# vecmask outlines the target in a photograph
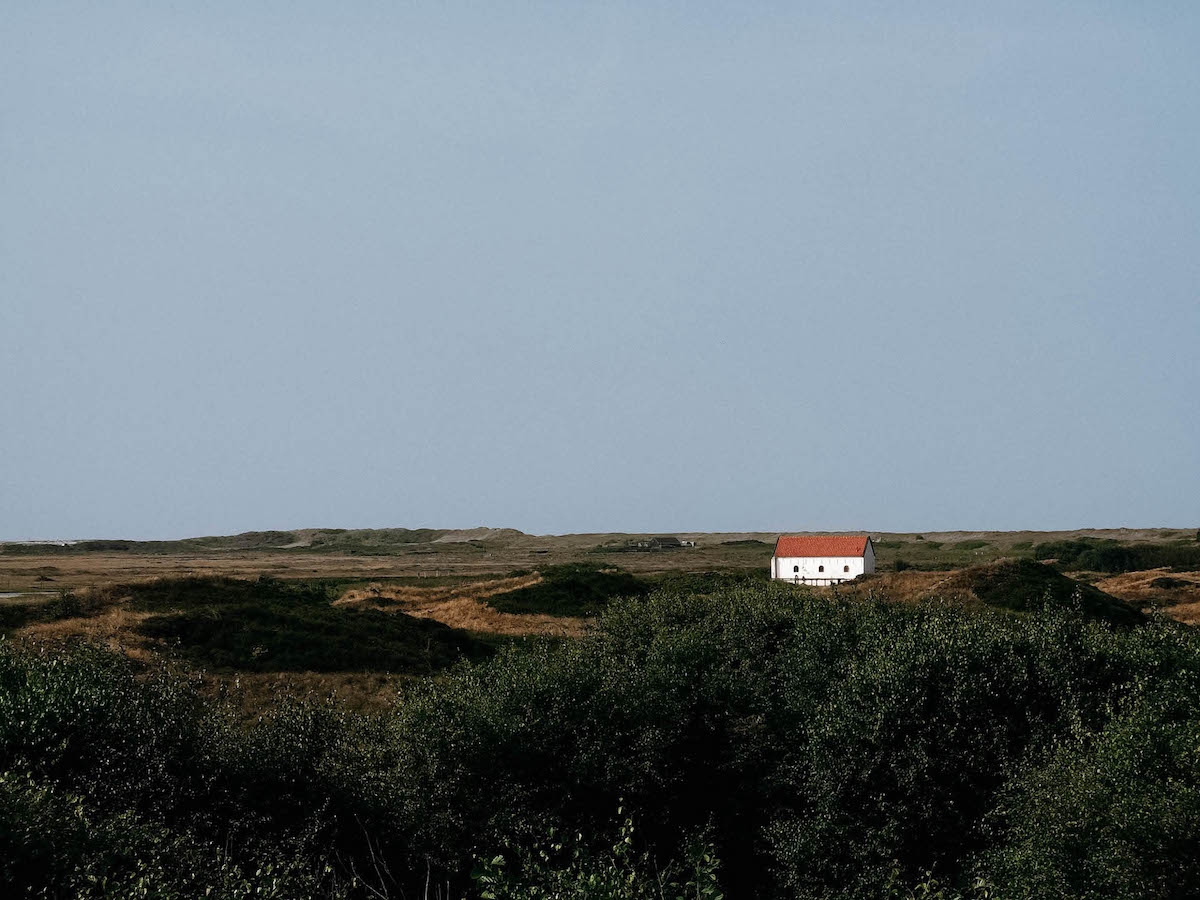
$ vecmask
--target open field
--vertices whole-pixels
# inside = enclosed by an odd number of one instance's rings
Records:
[[[689,572],[760,567],[766,571],[778,532],[676,533],[675,537],[696,542],[696,547],[654,551],[629,550],[629,543],[654,537],[647,534],[583,534],[536,536],[509,529],[464,530],[404,529],[337,531],[312,529],[164,542],[86,541],[64,546],[0,543],[0,592],[73,588],[141,578],[215,575],[251,578],[263,573],[282,578],[379,578],[495,575],[588,559],[608,563],[634,573]],[[1138,545],[1194,544],[1196,529],[1085,529],[1069,531],[873,533],[880,569],[891,568],[898,559],[916,569],[950,569],[1011,556],[1028,555],[1036,545],[1084,538]]]

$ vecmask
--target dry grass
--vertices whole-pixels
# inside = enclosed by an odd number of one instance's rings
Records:
[[[625,543],[627,539],[652,535],[608,533],[536,536],[486,529],[452,533],[437,541],[395,546],[388,555],[309,551],[309,532],[299,531],[292,549],[203,551],[174,553],[102,552],[16,554],[0,551],[0,591],[39,589],[57,590],[145,578],[216,575],[252,578],[264,573],[281,578],[341,578],[372,579],[401,576],[494,574],[579,561],[600,545]],[[776,532],[700,533],[679,532],[678,537],[698,542],[695,548],[668,552],[603,554],[598,558],[637,574],[761,567],[767,569]],[[985,540],[991,545],[971,558],[979,562],[1009,554],[1014,545],[1092,537],[1131,541],[1161,542],[1194,533],[1194,529],[1091,529],[1053,532],[924,532],[925,541],[951,545],[966,540]],[[916,533],[872,533],[878,542],[904,542],[903,549],[882,551],[881,562],[888,562],[889,554],[903,556],[916,553]],[[763,543],[737,545],[736,541],[758,541]]]
[[[1200,572],[1174,572],[1166,568],[1160,568],[1116,575],[1095,581],[1095,586],[1106,592],[1142,609],[1154,608],[1185,624],[1200,624]],[[1174,583],[1169,586],[1163,586],[1164,579]]]
[[[96,614],[28,625],[16,631],[14,636],[19,639],[56,643],[72,640],[82,640],[106,646],[140,662],[149,663],[156,659],[157,643],[137,634],[136,626],[153,613],[132,611],[124,603],[114,605]]]
[[[958,592],[946,590],[960,570],[945,572],[931,572],[910,570],[902,572],[877,572],[867,576],[862,576],[844,585],[816,588],[842,596],[864,599],[871,596],[876,596],[895,602],[913,603],[927,598],[957,596]]]
[[[1163,612],[1175,620],[1188,625],[1195,625],[1200,624],[1200,601],[1194,601],[1192,602],[1186,602],[1163,608]]]
[[[503,578],[451,587],[400,586],[372,583],[365,588],[348,590],[334,604],[402,612],[415,617],[433,619],[449,626],[470,631],[509,636],[540,635],[571,637],[581,635],[587,628],[585,620],[536,614],[501,613],[485,603],[487,597],[505,593],[539,583],[541,578],[535,575]]]

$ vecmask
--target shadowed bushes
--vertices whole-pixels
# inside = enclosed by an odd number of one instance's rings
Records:
[[[646,583],[626,571],[598,564],[582,563],[571,563],[540,568],[540,583],[488,598],[488,604],[499,611],[509,613],[537,613],[560,616],[591,616],[601,611],[613,597],[644,595],[651,589]]]
[[[1034,547],[1034,558],[1056,560],[1060,568],[1110,573],[1130,572],[1163,567],[1184,568],[1200,568],[1200,546],[1191,542],[1128,545],[1114,540],[1082,538],[1075,540],[1040,543]]]
[[[1131,625],[1144,621],[1144,615],[1132,606],[1092,586],[1065,576],[1050,566],[1028,559],[1010,559],[964,569],[946,579],[939,587],[946,592],[965,591],[987,605],[1022,612],[1026,612],[1046,607],[1073,608],[1089,617],[1121,625]]]
[[[198,577],[171,579],[122,586],[111,590],[131,596],[132,609],[159,612],[138,625],[139,633],[168,642],[196,664],[248,671],[385,671],[424,674],[444,668],[464,657],[482,657],[491,651],[486,644],[444,624],[399,613],[334,607],[327,583],[287,582],[265,577],[253,581],[229,578]]]

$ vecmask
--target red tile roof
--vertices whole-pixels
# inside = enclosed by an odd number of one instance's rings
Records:
[[[869,537],[865,535],[838,535],[834,536],[784,535],[777,539],[774,557],[860,557],[864,555]]]

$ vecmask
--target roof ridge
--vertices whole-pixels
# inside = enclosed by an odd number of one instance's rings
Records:
[[[872,541],[869,533],[856,534],[810,535],[778,535],[773,556],[780,557],[856,557],[865,555],[867,547]]]

